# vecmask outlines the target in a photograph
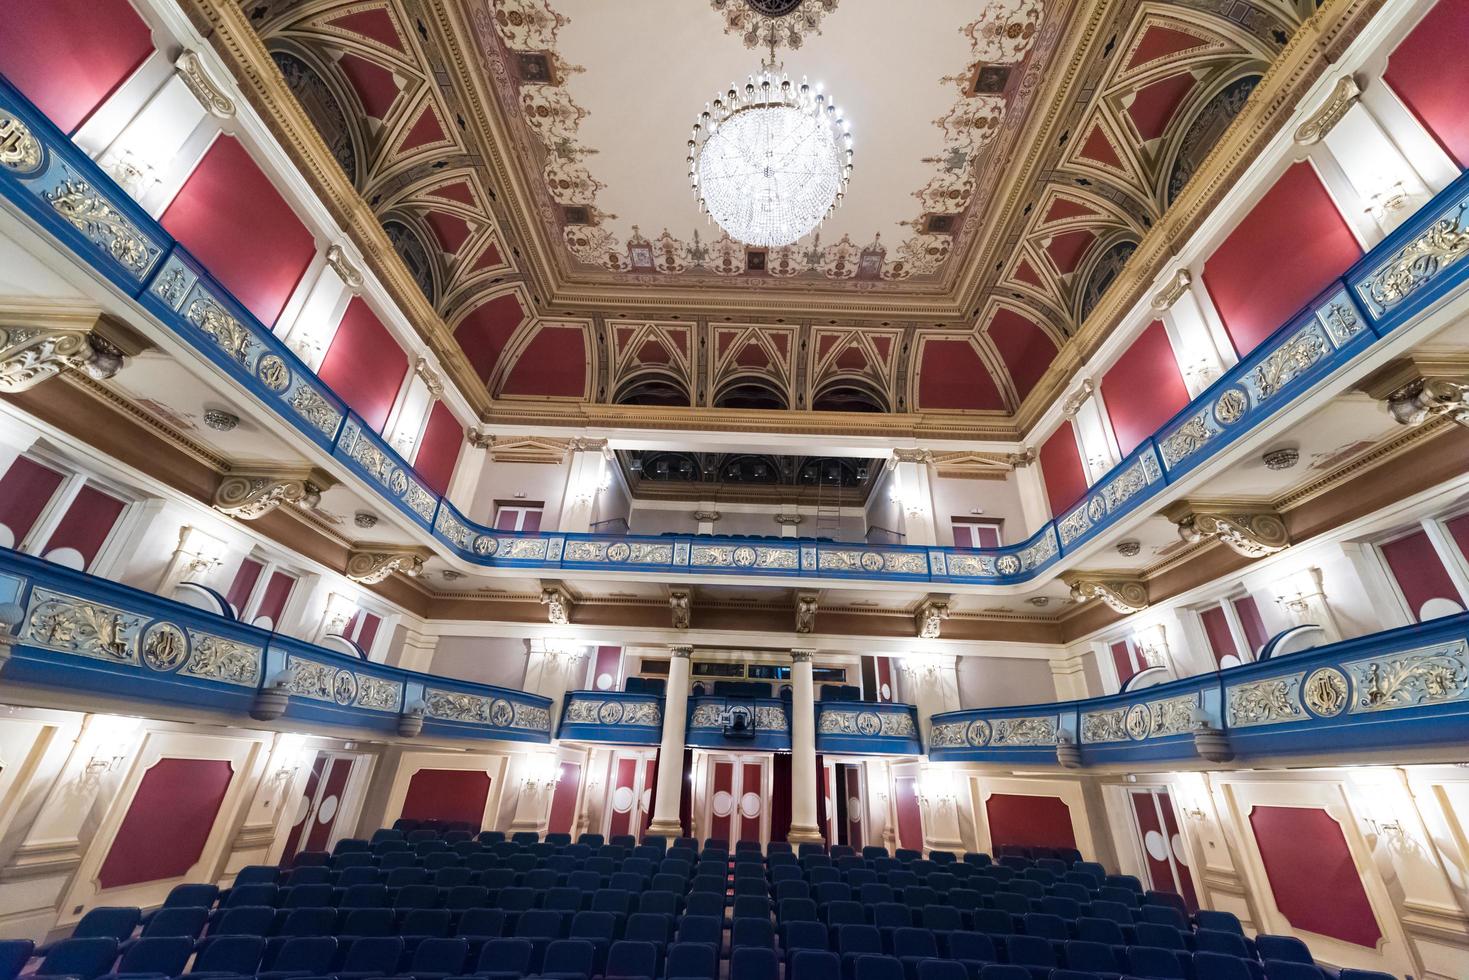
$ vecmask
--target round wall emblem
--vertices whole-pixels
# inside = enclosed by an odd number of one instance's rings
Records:
[[[623,716],[623,707],[620,702],[611,701],[602,703],[598,711],[598,721],[605,725],[614,725],[619,723]]]
[[[44,150],[39,141],[19,119],[5,112],[0,112],[0,165],[22,176],[28,176],[40,170],[44,159]]]
[[[1232,387],[1225,390],[1216,401],[1212,411],[1216,420],[1225,425],[1230,425],[1238,421],[1243,415],[1248,406],[1248,396],[1242,388]]]
[[[754,548],[746,546],[740,546],[735,549],[732,557],[735,564],[742,567],[749,567],[754,565],[757,558],[757,554]]]
[[[881,570],[883,566],[883,560],[880,554],[871,552],[862,553],[860,560],[860,564],[863,569],[869,572],[875,572]]]
[[[473,550],[477,555],[484,556],[491,556],[495,555],[498,549],[498,539],[492,536],[486,535],[480,535],[474,541],[473,546]]]
[[[498,727],[508,727],[513,720],[514,712],[509,702],[502,699],[497,699],[492,702],[489,712],[490,723]]]
[[[1333,717],[1339,714],[1345,709],[1348,698],[1348,684],[1344,675],[1334,667],[1322,667],[1311,673],[1302,686],[1302,693],[1305,704],[1315,714],[1324,717]]]
[[[1133,740],[1142,740],[1148,736],[1151,725],[1151,716],[1148,707],[1144,704],[1136,704],[1130,707],[1125,717],[1124,724],[1128,734]]]
[[[1006,554],[999,557],[996,561],[996,568],[999,573],[1005,575],[1014,575],[1020,571],[1022,563],[1018,557],[1010,554]]]
[[[1086,510],[1088,517],[1094,522],[1100,521],[1105,515],[1106,512],[1104,500],[1099,496],[1095,496],[1088,502]]]
[[[732,794],[725,790],[718,790],[713,795],[711,802],[712,809],[715,816],[723,817],[729,815],[733,808],[733,799]]]
[[[757,14],[773,18],[783,17],[797,10],[805,0],[745,0],[746,5]]]
[[[856,725],[858,732],[864,736],[875,736],[881,731],[881,720],[875,712],[862,712],[857,715]]]
[[[966,734],[966,738],[970,745],[983,747],[988,744],[992,734],[990,722],[982,719],[976,719],[969,724]]]
[[[259,360],[256,371],[257,376],[264,385],[272,391],[279,392],[285,389],[290,381],[290,372],[285,363],[278,355],[269,354]]]
[[[761,809],[761,798],[756,792],[746,792],[741,796],[740,803],[740,809],[742,816],[748,819],[753,819],[759,816]]]
[[[408,481],[406,476],[402,470],[395,468],[388,480],[389,486],[396,495],[402,495],[406,490],[408,485]]]
[[[609,561],[616,562],[624,562],[628,560],[631,553],[631,549],[626,543],[618,542],[608,547],[606,554]]]
[[[142,644],[142,659],[146,666],[156,671],[171,671],[183,663],[187,655],[187,643],[181,631],[171,623],[157,623],[149,628],[144,637]]]
[[[634,795],[633,790],[629,787],[623,786],[617,788],[614,792],[612,798],[612,803],[614,811],[620,813],[628,812],[631,808],[634,800]]]
[[[333,698],[340,705],[346,706],[351,704],[357,696],[358,686],[356,678],[350,671],[343,669],[336,673],[333,684]]]

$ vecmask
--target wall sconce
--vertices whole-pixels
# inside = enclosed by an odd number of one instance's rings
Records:
[[[1368,214],[1379,221],[1385,218],[1388,214],[1402,210],[1408,203],[1408,194],[1402,182],[1398,180],[1388,184],[1384,181],[1382,187],[1371,195],[1369,199],[1369,206],[1365,209]]]
[[[328,598],[324,615],[327,635],[341,635],[347,624],[356,610],[358,604],[353,599],[338,593],[332,593]]]
[[[118,768],[126,757],[126,753],[118,753],[106,758],[102,754],[93,755],[85,765],[84,772],[88,777],[96,778],[105,773],[113,771]]]
[[[543,789],[548,791],[554,787],[559,780],[560,774],[560,767],[556,757],[548,754],[539,754],[525,766],[520,776],[520,783],[527,790]]]
[[[1373,818],[1366,818],[1365,822],[1371,829],[1373,836],[1384,837],[1394,841],[1400,841],[1406,837],[1406,831],[1398,820],[1379,821]]]
[[[925,770],[918,782],[917,797],[922,804],[932,809],[940,809],[956,804],[952,779],[948,773],[934,770]]]
[[[223,543],[192,526],[185,526],[180,533],[180,541],[177,555],[183,563],[185,577],[201,575],[221,565],[222,561],[220,555],[224,548]]]
[[[1182,808],[1182,814],[1191,820],[1202,823],[1206,816],[1205,810],[1197,806],[1187,807]]]
[[[1318,570],[1309,568],[1289,576],[1278,584],[1276,599],[1277,603],[1296,616],[1302,616],[1311,611],[1311,601],[1323,595]]]

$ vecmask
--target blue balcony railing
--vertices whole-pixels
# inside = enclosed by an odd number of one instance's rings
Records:
[[[816,702],[815,709],[816,747],[818,753],[893,755],[919,755],[923,752],[917,721],[916,708],[908,703],[838,702]]]
[[[90,695],[272,720],[279,717],[375,731],[447,737],[550,742],[550,700],[516,691],[404,670],[319,647],[7,549],[0,549],[0,607],[10,605],[11,629],[0,631],[14,640],[0,677],[6,683],[85,692]]]
[[[665,700],[661,695],[614,691],[574,691],[567,694],[563,704],[558,737],[566,739],[605,743],[639,745],[658,745],[661,739]]]
[[[689,697],[686,742],[689,746],[705,748],[750,749],[788,751],[791,747],[790,704],[782,699],[713,695]]]
[[[929,757],[935,760],[1044,764],[1062,763],[1082,766],[1233,759],[1247,760],[1347,752],[1359,761],[1375,750],[1400,754],[1414,749],[1463,744],[1469,729],[1469,614],[1459,614],[1140,690],[1080,701],[947,712],[932,717]]]
[[[374,432],[75,145],[9,84],[0,79],[0,123],[17,149],[0,163],[0,195],[214,364],[296,430],[329,453],[387,503],[428,532],[457,557],[471,564],[549,572],[594,569],[658,576],[708,575],[989,585],[1020,584],[1043,572],[1306,394],[1317,382],[1355,362],[1429,307],[1464,288],[1469,275],[1469,174],[1460,176],[1089,489],[1085,497],[1025,541],[993,550],[685,535],[651,537],[620,534],[508,534],[470,520],[429,488],[402,457]]]

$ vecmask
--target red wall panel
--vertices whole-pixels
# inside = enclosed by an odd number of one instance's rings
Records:
[[[616,760],[614,770],[613,792],[609,801],[612,811],[609,824],[609,836],[625,835],[632,832],[632,816],[637,804],[635,789],[638,760],[634,757],[623,757]]]
[[[640,821],[637,833],[639,837],[646,835],[652,816],[656,786],[656,778],[658,763],[658,756],[644,761],[642,790],[639,797],[640,809]]]
[[[263,564],[247,557],[243,559],[225,596],[226,601],[234,608],[237,614],[242,614],[264,568]]]
[[[464,441],[463,429],[446,404],[438,401],[430,412],[414,463],[414,469],[433,491],[441,495],[445,494],[451,481]]]
[[[582,768],[580,764],[572,762],[561,762],[553,794],[548,825],[548,831],[552,833],[571,833],[576,814],[576,804],[580,789]]]
[[[267,585],[252,623],[273,630],[278,624],[287,604],[296,582],[294,577],[284,572],[276,571],[272,575]]]
[[[1112,657],[1117,674],[1119,685],[1124,684],[1138,672],[1131,648],[1126,640],[1119,640],[1110,644],[1109,651]]]
[[[917,796],[916,777],[897,777],[894,781],[898,844],[900,848],[921,849],[923,845],[923,833],[921,809]]]
[[[1222,606],[1213,606],[1200,612],[1201,622],[1215,660],[1221,666],[1233,666],[1239,663],[1238,653],[1228,621]],[[1227,657],[1232,659],[1225,663]]]
[[[353,765],[353,759],[342,757],[331,758],[330,766],[320,800],[312,817],[312,823],[307,835],[304,850],[315,851],[326,850],[331,837],[335,822],[341,811],[341,802]]]
[[[330,387],[376,432],[382,431],[408,369],[408,358],[393,336],[361,298],[354,298],[349,305],[318,371],[318,377]]]
[[[150,767],[142,778],[98,874],[99,886],[105,889],[179,877],[187,873],[200,858],[233,777],[232,764],[226,760],[163,758]]]
[[[1188,402],[1188,392],[1162,321],[1153,321],[1102,378],[1101,391],[1121,452],[1126,456]]]
[[[475,770],[420,769],[411,777],[400,816],[405,819],[464,822],[478,828],[483,820],[491,785],[491,777],[487,772]]]
[[[1246,595],[1232,601],[1240,621],[1242,629],[1251,648],[1250,653],[1256,655],[1269,639],[1257,602],[1252,595]]]
[[[1448,600],[1462,607],[1462,600],[1448,572],[1425,532],[1421,530],[1380,546],[1382,553],[1416,620],[1423,620],[1423,606],[1432,599]]]
[[[222,135],[211,147],[162,216],[161,223],[266,326],[273,325],[315,254],[314,238],[238,140]]]
[[[303,849],[304,836],[310,828],[309,824],[314,821],[314,810],[313,806],[324,770],[330,757],[324,752],[318,752],[314,760],[302,795],[298,802],[297,811],[281,857],[281,864],[287,865],[297,852]]]
[[[1203,280],[1237,352],[1242,356],[1255,348],[1359,257],[1362,251],[1309,162],[1300,162],[1286,171],[1204,264]]]
[[[124,510],[125,503],[87,484],[81,489],[52,533],[42,552],[48,558],[56,549],[73,548],[82,555],[82,569],[90,567]]]
[[[713,765],[710,805],[710,837],[732,843],[733,814],[738,801],[734,798],[733,779],[733,763],[726,761],[716,761]]]
[[[1315,808],[1279,806],[1257,806],[1250,812],[1250,821],[1277,907],[1293,927],[1374,949],[1382,934],[1369,903],[1340,826],[1326,811]]]
[[[1071,423],[1066,421],[1043,443],[1038,454],[1049,503],[1054,517],[1058,517],[1087,493],[1088,485],[1085,471]]]
[[[623,647],[603,645],[597,648],[594,667],[592,674],[591,687],[596,690],[619,690]]]
[[[1166,790],[1159,790],[1157,795],[1164,822],[1163,832],[1167,839],[1172,863],[1178,878],[1178,889],[1190,914],[1198,911],[1199,905],[1189,866],[1188,851],[1183,842],[1179,828],[1176,811],[1169,794]]]
[[[1060,797],[1005,794],[993,794],[985,803],[990,830],[992,846],[1008,845],[1074,848],[1076,846],[1069,808]]]
[[[0,522],[9,532],[0,532],[0,546],[19,547],[62,482],[63,477],[60,473],[24,457],[18,457],[0,479]]]
[[[153,50],[149,28],[127,0],[0,0],[0,72],[64,131],[70,133],[146,60]]]
[[[1469,5],[1459,0],[1440,0],[1392,53],[1384,79],[1461,167],[1469,165],[1469,114],[1464,111],[1462,94],[1469,85],[1469,60],[1464,54],[1469,38]]]
[[[765,804],[762,781],[762,766],[757,763],[743,763],[742,768],[740,795],[737,805],[740,818],[738,839],[760,841],[760,836],[761,819]]]

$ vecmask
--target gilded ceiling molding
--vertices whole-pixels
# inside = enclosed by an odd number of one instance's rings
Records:
[[[1339,79],[1324,103],[1295,130],[1294,141],[1299,145],[1308,146],[1321,140],[1335,127],[1359,99],[1360,89],[1351,74]]]
[[[490,460],[496,462],[561,465],[565,462],[570,451],[570,440],[544,437],[501,437],[490,435],[477,428],[470,428],[468,437],[472,446],[488,451]]]
[[[411,577],[417,577],[424,568],[426,552],[416,549],[387,551],[369,550],[353,551],[349,557],[345,571],[348,578],[361,584],[378,584],[395,572]]]
[[[1072,597],[1078,604],[1093,599],[1099,599],[1114,611],[1124,615],[1140,611],[1149,605],[1148,585],[1140,578],[1126,573],[1063,573],[1061,577],[1070,587]]]
[[[1277,512],[1254,505],[1233,506],[1227,503],[1206,503],[1181,500],[1164,510],[1164,516],[1176,525],[1181,539],[1191,544],[1210,539],[1220,540],[1237,553],[1248,558],[1260,558],[1283,550],[1291,544],[1285,523]]]

